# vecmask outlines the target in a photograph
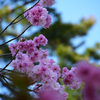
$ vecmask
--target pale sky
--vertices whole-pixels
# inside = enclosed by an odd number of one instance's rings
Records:
[[[79,39],[81,38],[77,38],[73,40],[75,44],[79,44],[77,43],[81,40],[85,40],[87,42],[80,48],[83,48],[76,51],[80,53],[83,52],[84,52],[84,50],[88,47],[92,47],[96,44],[94,43],[100,42],[100,0],[56,0],[56,4],[52,6],[55,8],[58,8],[56,9],[57,11],[57,12],[61,13],[61,15],[63,22],[70,22],[74,24],[75,23],[79,23],[79,22],[83,16],[84,17],[89,18],[92,14],[96,20],[96,22],[94,26],[89,30],[87,36],[83,38]]]

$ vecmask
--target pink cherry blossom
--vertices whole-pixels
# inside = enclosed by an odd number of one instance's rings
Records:
[[[24,13],[24,17],[25,15],[26,17],[31,24],[35,26],[41,26],[45,28],[48,28],[51,22],[51,17],[52,16],[48,15],[48,12],[46,8],[44,8],[39,4],[37,4],[37,5],[28,11]],[[51,2],[50,3],[51,5]]]
[[[45,7],[54,5],[55,1],[56,0],[40,0],[39,4],[40,3],[42,6],[46,6]]]

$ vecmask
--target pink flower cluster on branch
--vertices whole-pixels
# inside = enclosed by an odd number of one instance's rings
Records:
[[[51,22],[51,17],[48,13],[47,9],[42,7],[42,6],[38,3],[35,7],[25,13],[24,16],[28,16],[26,17],[31,24],[35,26],[41,26],[45,28],[46,29],[47,27],[48,29]]]
[[[17,52],[15,51],[19,51],[17,55],[16,54],[16,59],[11,62],[11,66],[16,70],[27,74],[30,80],[30,84],[36,83],[37,82],[41,82],[41,87],[37,88],[39,89],[34,89],[39,85],[36,85],[33,89],[35,93],[39,96],[40,100],[48,100],[46,99],[55,100],[66,100],[66,99],[68,96],[69,95],[65,92],[63,92],[64,88],[65,87],[60,84],[59,85],[58,79],[61,78],[60,68],[59,65],[55,65],[54,63],[56,62],[52,59],[50,59],[46,56],[48,56],[48,51],[40,48],[40,45],[45,46],[46,46],[48,40],[44,36],[40,34],[38,37],[34,37],[34,39],[32,40],[27,40],[23,39],[20,41],[14,44],[12,43],[9,47],[11,51],[12,55],[13,55]],[[64,69],[63,67],[62,78],[64,79],[63,83],[69,87],[69,88],[74,89],[78,89],[80,86],[80,81],[75,76],[75,68],[73,68],[69,71],[66,67]],[[50,97],[50,98],[48,97],[49,95]]]
[[[76,72],[76,77],[80,78],[82,82],[83,81],[85,84],[85,86],[83,90],[83,99],[86,100],[100,100],[100,95],[99,90],[100,92],[99,88],[100,90],[100,68],[96,67],[93,65],[92,65],[85,61],[81,61],[77,63],[76,65],[77,69]]]
[[[49,86],[47,87],[41,87],[35,91],[39,97],[38,100],[66,100],[66,99],[68,96],[69,95],[65,92],[63,92],[64,88],[64,86],[60,86],[60,88],[56,90],[55,90]],[[56,84],[55,83],[55,85],[56,85]]]
[[[42,6],[47,7],[48,6],[52,6],[55,2],[55,0],[40,0],[40,2],[39,2]]]
[[[68,86],[71,90],[76,89],[76,90],[80,87],[81,83],[80,79],[75,76],[75,71],[77,68],[76,67],[72,67],[70,71],[66,68],[68,67],[64,67],[62,72],[62,76],[64,84]]]

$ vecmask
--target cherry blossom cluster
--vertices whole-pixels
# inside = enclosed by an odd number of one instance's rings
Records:
[[[60,85],[59,89],[54,90],[54,89],[49,86],[48,87],[46,86],[39,87],[39,88],[35,90],[35,91],[39,97],[38,100],[67,100],[65,99],[69,96],[68,95],[65,91],[64,93],[63,91],[65,87]],[[37,84],[34,88],[35,88],[41,84]],[[55,83],[55,85],[56,85],[56,84]]]
[[[85,84],[85,86],[83,90],[83,99],[86,100],[100,100],[100,91],[99,93],[100,89],[100,68],[96,67],[93,65],[92,65],[85,61],[81,61],[77,63],[76,66],[77,67],[76,72],[76,77],[80,78]]]
[[[51,22],[51,17],[48,13],[47,9],[42,7],[39,3],[36,5],[36,6],[29,10],[25,13],[24,12],[24,16],[26,16],[26,17],[31,24],[35,26],[40,26],[45,28],[46,29],[47,27],[48,29]]]
[[[52,6],[55,2],[55,0],[40,0],[40,2],[39,2],[42,6],[47,7],[48,6]]]
[[[80,87],[81,83],[80,79],[75,76],[75,71],[77,68],[76,67],[72,67],[71,70],[68,70],[67,67],[64,67],[62,71],[62,76],[64,84],[69,87],[69,88],[73,90],[73,89],[77,89],[76,90]]]
[[[80,83],[79,79],[75,77],[75,69],[77,68],[73,68],[69,71],[65,66],[63,69],[62,75],[60,74],[61,70],[59,66],[54,64],[56,62],[52,59],[50,59],[46,56],[48,56],[48,51],[46,50],[41,49],[40,46],[46,46],[48,40],[41,34],[37,37],[33,37],[35,38],[32,40],[27,40],[23,39],[18,42],[14,44],[12,42],[9,47],[11,51],[13,57],[16,53],[17,50],[18,52],[17,56],[16,54],[16,59],[11,62],[11,66],[16,70],[27,74],[30,80],[31,85],[32,84],[38,82],[40,82],[40,84],[42,86],[35,90],[36,94],[41,98],[43,98],[39,100],[47,100],[47,99],[49,95],[51,97],[48,100],[50,99],[51,100],[66,100],[66,99],[68,96],[69,95],[65,92],[63,92],[64,88],[65,87],[58,83],[59,78],[63,78],[63,81],[65,85],[72,89],[78,89],[80,87]],[[36,87],[40,85],[36,85],[33,89],[33,91]]]
[[[13,68],[16,69],[22,72],[26,72],[27,73],[30,69],[31,71],[31,66],[33,70],[34,65],[33,62],[36,63],[34,62],[38,62],[39,59],[47,58],[45,57],[48,55],[48,51],[47,50],[43,50],[38,47],[40,45],[44,45],[44,47],[47,43],[47,39],[44,37],[46,36],[40,35],[37,37],[36,37],[32,40],[22,40],[14,44],[12,42],[9,47],[9,48],[11,51],[13,57],[16,53],[16,51],[19,51],[17,55],[16,54],[16,59],[12,61],[11,66],[15,67]]]

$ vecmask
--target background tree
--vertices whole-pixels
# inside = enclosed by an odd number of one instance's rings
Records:
[[[70,69],[76,62],[82,59],[84,59],[88,61],[92,60],[91,59],[98,62],[99,61],[100,61],[99,51],[100,49],[100,43],[97,43],[94,48],[87,48],[86,51],[85,50],[83,54],[79,54],[75,51],[86,41],[82,41],[75,47],[71,41],[71,39],[75,38],[77,36],[82,37],[87,35],[87,31],[94,25],[95,21],[96,20],[91,17],[88,19],[82,18],[79,24],[65,23],[63,23],[59,13],[56,12],[56,9],[52,8],[47,8],[52,16],[52,17],[54,20],[50,27],[47,29],[46,30],[40,27],[33,27],[28,30],[22,37],[24,36],[25,37],[28,39],[33,39],[33,37],[37,36],[40,34],[41,34],[45,35],[48,40],[48,45],[45,47],[49,49],[50,53],[51,57],[52,56],[56,53],[56,55],[59,59],[58,64],[62,67],[66,66],[67,67]],[[30,6],[34,4],[37,0],[10,0],[7,2],[6,2],[3,0],[1,0],[0,3],[0,32],[4,29],[7,24],[9,23],[17,16],[26,9],[26,5],[28,5],[29,3]],[[23,19],[20,23],[10,26],[0,37],[0,44],[1,44],[10,39],[18,35],[29,23],[26,19]],[[80,95],[76,91],[72,93],[72,92],[69,91],[71,95],[72,96],[69,96],[68,100],[76,100],[80,98],[81,98]],[[8,46],[10,44],[7,44],[0,47],[0,54],[10,53]],[[1,81],[3,86],[7,87],[9,90],[13,92],[7,85],[7,84],[0,76],[0,81]],[[10,54],[9,56],[3,57],[0,58],[4,60],[7,61],[12,58]],[[17,90],[17,94],[23,93],[22,96],[24,93],[22,92],[18,82],[17,86],[18,84],[19,89],[15,89],[16,92]],[[2,95],[3,99],[7,99],[6,96]],[[28,85],[26,84],[24,88],[29,86],[29,83]],[[29,94],[27,94],[27,90],[25,93],[29,96],[31,98]],[[27,77],[23,80],[23,81],[27,80]],[[15,81],[15,80],[12,80],[13,84]],[[13,77],[12,76],[8,76],[10,77],[13,79]],[[23,17],[22,15],[19,19]],[[1,68],[3,66],[1,65],[0,65]],[[12,99],[9,96],[10,100]],[[73,97],[73,93],[75,94]],[[19,39],[15,40],[18,41]],[[25,82],[28,83],[28,82],[29,81]],[[11,5],[13,4],[14,6]],[[29,33],[28,35],[26,34]],[[15,91],[14,93],[16,94]],[[20,99],[15,99],[18,100]],[[13,73],[12,71],[11,73]],[[23,100],[25,100],[24,98]],[[37,31],[34,31],[35,30]],[[68,89],[67,90],[68,92]]]

